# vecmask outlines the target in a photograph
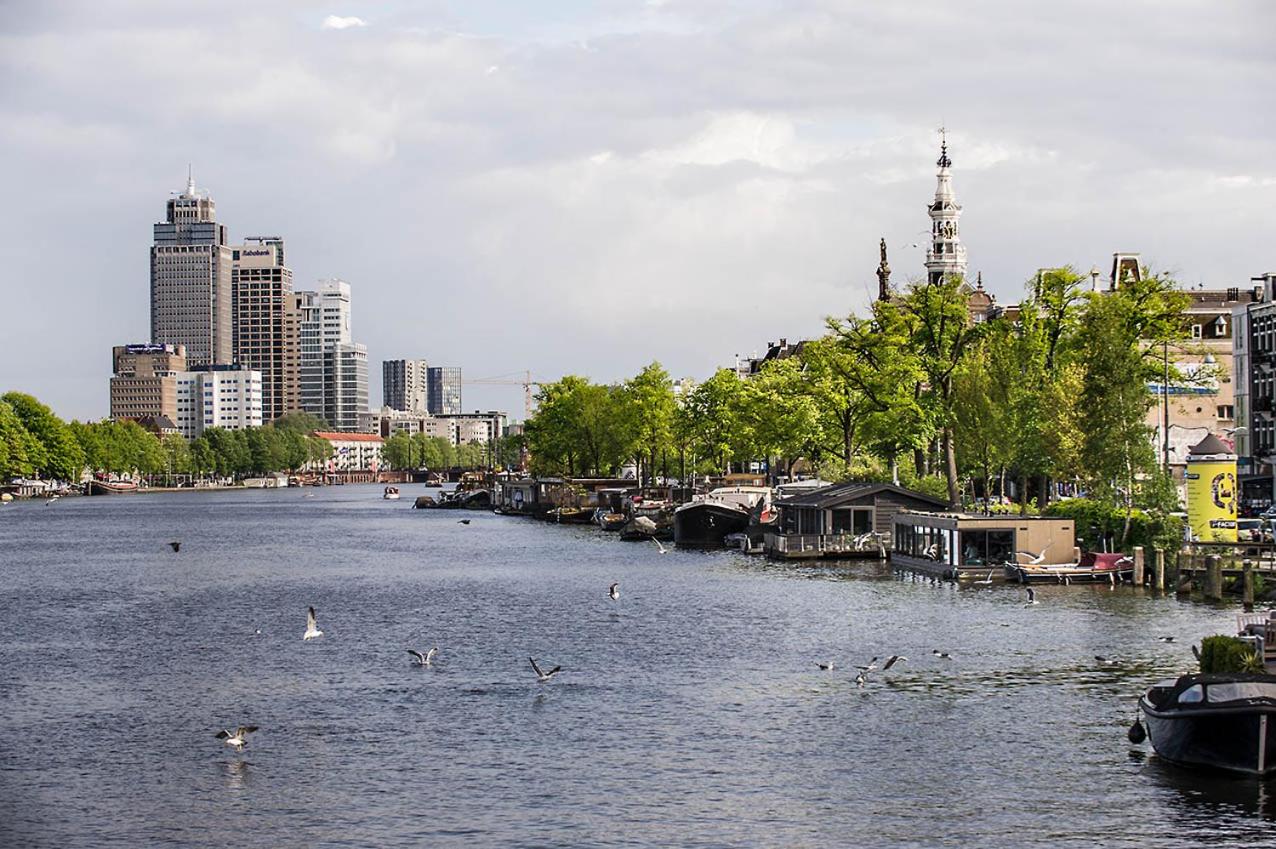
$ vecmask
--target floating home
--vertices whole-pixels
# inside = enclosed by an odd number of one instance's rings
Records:
[[[1075,563],[1079,560],[1073,519],[1027,516],[982,516],[965,514],[909,511],[895,514],[893,525],[891,559],[896,565],[946,577],[984,577],[991,572],[996,580],[1003,578],[1005,564],[1035,560],[1046,564]]]
[[[852,482],[827,486],[774,501],[778,516],[774,529],[764,536],[765,552],[770,556],[783,559],[801,559],[827,557],[884,557],[891,544],[893,519],[903,510],[936,510],[948,506],[946,501],[891,484]]]

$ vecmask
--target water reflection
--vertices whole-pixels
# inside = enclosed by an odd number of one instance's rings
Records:
[[[244,790],[249,778],[249,765],[248,761],[236,758],[225,762],[224,767],[227,789],[234,791]]]
[[[1190,823],[1199,824],[1204,820],[1214,821],[1220,818],[1242,816],[1276,823],[1276,787],[1271,782],[1250,777],[1219,772],[1184,768],[1165,761],[1154,754],[1149,754],[1141,771],[1155,786],[1170,792],[1174,803],[1168,806],[1170,811]]]

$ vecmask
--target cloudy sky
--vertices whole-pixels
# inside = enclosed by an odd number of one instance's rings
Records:
[[[67,418],[106,415],[111,344],[146,340],[150,230],[193,162],[197,184],[211,192],[232,237],[282,234],[299,289],[330,275],[352,282],[355,338],[370,347],[372,403],[380,401],[380,360],[409,356],[462,367],[471,379],[531,370],[540,379],[576,372],[610,382],[657,358],[674,374],[700,377],[779,338],[819,333],[823,316],[862,309],[875,285],[878,237],[886,237],[897,279],[922,274],[922,247],[941,122],[947,125],[969,262],[1001,301],[1015,301],[1037,267],[1109,265],[1113,251],[1136,251],[1189,286],[1230,287],[1276,267],[1270,231],[1276,186],[1275,3],[1068,2],[1045,5],[1002,0],[888,3],[823,0],[607,0],[403,2],[56,2],[0,2],[0,340],[0,387],[34,392]],[[467,408],[499,406],[521,416],[521,389],[466,387]]]

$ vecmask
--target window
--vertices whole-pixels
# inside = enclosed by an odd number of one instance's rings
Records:
[[[1196,339],[1202,339],[1202,326],[1198,324],[1193,324],[1191,327],[1191,338]]]
[[[1234,405],[1218,405],[1217,408],[1216,418],[1220,420],[1230,420],[1234,419]]]
[[[1004,563],[1014,559],[1014,532],[1010,530],[970,530],[961,532],[961,566],[979,566]]]
[[[873,512],[871,508],[839,508],[831,510],[832,518],[831,533],[861,535],[871,531],[873,522]]]

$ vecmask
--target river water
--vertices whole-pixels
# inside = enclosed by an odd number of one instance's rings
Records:
[[[80,498],[0,506],[0,846],[784,846],[1276,846],[1276,802],[1259,782],[1181,772],[1125,739],[1140,686],[1191,667],[1190,645],[1206,634],[1234,631],[1233,611],[1107,587],[1043,587],[1031,609],[1017,587],[955,588],[864,564],[777,564],[728,552],[660,554],[655,544],[627,543],[593,528],[556,526],[482,513],[410,510],[413,486],[398,503],[380,500],[380,487],[350,486],[321,489]],[[852,665],[898,653],[910,659],[856,687]],[[260,726],[242,756],[226,748],[213,734],[239,724]],[[413,667],[405,649],[440,647],[433,668]],[[306,606],[315,605],[324,638],[303,643]],[[527,656],[565,670],[547,684],[537,683]],[[1119,669],[1096,669],[1095,654],[1122,657]]]

